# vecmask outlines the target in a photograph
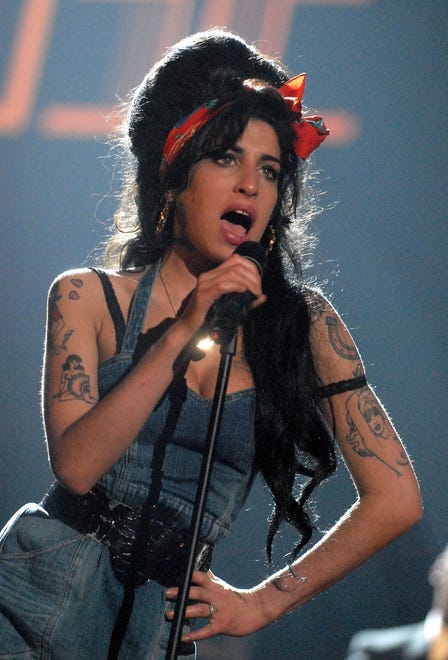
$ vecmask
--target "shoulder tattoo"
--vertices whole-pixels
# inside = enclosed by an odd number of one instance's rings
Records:
[[[64,317],[58,304],[62,297],[59,282],[56,282],[50,291],[48,311],[49,320],[48,335],[48,348],[57,354],[67,351],[67,343],[75,330],[67,328]],[[83,279],[76,277],[74,277],[69,280],[73,288],[68,292],[68,299],[75,301],[80,299],[79,291],[83,285]]]
[[[358,352],[353,342],[349,344],[344,341],[341,335],[340,326],[337,319],[333,316],[328,315],[326,318],[326,322],[328,333],[329,341],[335,352],[341,357],[348,360],[354,360],[358,359]]]

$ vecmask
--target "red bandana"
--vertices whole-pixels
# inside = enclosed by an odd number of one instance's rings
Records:
[[[321,116],[302,117],[301,108],[301,101],[305,86],[306,74],[302,73],[286,82],[277,90],[298,118],[293,121],[293,127],[296,134],[295,149],[296,154],[302,159],[306,159],[320,144],[330,134]],[[191,139],[196,132],[225,107],[229,105],[228,103],[216,108],[218,99],[214,99],[200,106],[189,115],[183,118],[170,130],[164,145],[161,166],[161,174],[162,178],[166,169],[174,160],[187,141]]]
[[[305,87],[306,78],[306,74],[302,73],[289,80],[281,86],[278,90],[284,100],[290,107],[293,112],[297,114],[297,119],[292,123],[296,134],[295,149],[296,154],[302,159],[306,159],[326,138],[329,133],[321,116],[302,117],[301,110],[302,106],[301,102]]]

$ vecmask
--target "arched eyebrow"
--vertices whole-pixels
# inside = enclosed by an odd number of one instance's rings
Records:
[[[280,159],[272,155],[268,154],[265,154],[261,156],[260,160],[263,162],[267,161],[276,163],[276,165],[277,163],[280,167],[281,163]]]
[[[272,162],[277,163],[280,167],[281,163],[281,162],[279,158],[273,155],[269,154],[262,154],[260,157],[260,161],[265,162]],[[243,149],[237,145],[233,145],[229,150],[239,154],[243,153]]]

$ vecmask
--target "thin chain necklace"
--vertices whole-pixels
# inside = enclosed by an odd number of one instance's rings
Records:
[[[165,281],[162,275],[162,270],[160,267],[159,271],[159,275],[165,292],[175,318],[176,318],[177,314],[177,312],[174,306]]]

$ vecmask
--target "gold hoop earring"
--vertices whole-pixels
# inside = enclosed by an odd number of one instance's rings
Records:
[[[157,236],[161,237],[164,231],[169,216],[171,201],[167,199],[160,213],[155,229]]]
[[[272,250],[276,242],[277,238],[275,227],[271,224],[268,227],[268,228],[270,232],[270,237],[268,245],[265,251],[267,257]]]

